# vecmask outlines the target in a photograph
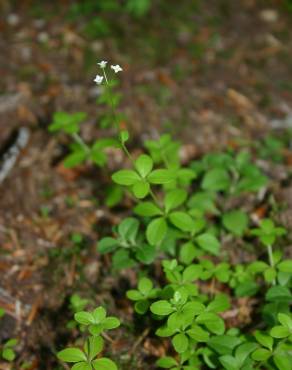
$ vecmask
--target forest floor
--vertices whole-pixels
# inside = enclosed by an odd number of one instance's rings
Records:
[[[292,129],[292,15],[283,8],[280,1],[217,1],[167,1],[168,5],[151,9],[149,16],[136,20],[123,13],[115,23],[115,15],[106,16],[112,30],[106,37],[89,37],[95,30],[87,26],[88,18],[68,19],[67,14],[69,5],[64,1],[40,6],[31,1],[22,1],[13,6],[3,2],[0,21],[0,159],[21,127],[27,127],[30,134],[29,140],[12,171],[0,186],[0,305],[7,313],[0,323],[0,342],[12,337],[18,337],[16,368],[56,370],[55,352],[73,340],[76,334],[65,327],[71,316],[69,301],[74,292],[91,300],[93,305],[104,303],[128,325],[127,335],[119,328],[113,343],[113,352],[125,369],[151,369],[155,358],[165,352],[164,344],[151,335],[146,337],[142,321],[133,321],[132,305],[125,298],[125,291],[136,283],[136,272],[128,270],[115,275],[109,274],[110,262],[96,254],[96,241],[111,230],[111,226],[118,223],[127,206],[111,210],[104,205],[105,189],[110,180],[109,173],[86,165],[71,169],[63,168],[62,159],[66,153],[66,140],[47,133],[54,112],[61,110],[68,112],[85,111],[89,115],[81,132],[85,139],[105,135],[96,123],[102,110],[95,104],[99,92],[93,81],[97,69],[96,62],[105,59],[124,66],[119,91],[123,94],[121,110],[125,113],[128,127],[134,140],[132,149],[136,151],[145,139],[157,137],[161,132],[168,132],[183,143],[182,159],[187,162],[211,151],[246,146],[264,145],[264,139],[269,135],[283,142],[282,161],[277,163],[272,159],[261,162],[272,181],[271,188],[276,199],[288,205],[288,209],[281,214],[281,222],[292,229],[292,191],[291,176],[292,154],[288,136]],[[113,156],[109,164],[111,169],[122,167],[123,157]],[[10,364],[0,361],[0,369],[10,369]]]

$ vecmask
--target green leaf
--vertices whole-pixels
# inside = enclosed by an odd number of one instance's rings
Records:
[[[134,308],[135,308],[135,312],[136,312],[141,315],[143,315],[147,312],[150,305],[149,301],[147,300],[140,300],[136,302]]]
[[[87,157],[87,153],[83,150],[79,150],[73,152],[67,156],[66,157],[63,162],[64,167],[69,168],[71,168],[80,164],[85,161]]]
[[[129,132],[125,130],[122,130],[120,133],[119,138],[120,136],[120,140],[123,144],[126,143],[129,139]]]
[[[282,272],[291,273],[292,275],[292,260],[287,260],[280,262],[277,266],[278,270]]]
[[[134,211],[137,215],[147,217],[151,217],[159,215],[162,215],[162,211],[152,202],[148,202],[140,202],[134,209]]]
[[[130,186],[134,184],[138,181],[140,181],[140,177],[135,171],[131,170],[122,170],[115,172],[112,176],[112,180],[116,183],[120,185]]]
[[[128,290],[126,294],[129,299],[133,301],[138,301],[143,299],[144,298],[142,294],[137,290]]]
[[[187,267],[186,268],[183,272],[182,276],[183,280],[183,282],[191,282],[197,280],[200,276],[202,272],[202,266],[198,264],[194,264]]]
[[[0,308],[0,318],[4,316],[5,315],[5,311],[1,306]]]
[[[92,369],[91,365],[86,362],[77,362],[79,363],[75,363],[71,369],[72,370],[92,370]]]
[[[198,342],[207,342],[209,339],[209,333],[205,330],[201,328],[201,327],[197,325],[193,325],[191,329],[187,330],[187,333],[190,337]]]
[[[98,242],[98,251],[102,254],[109,253],[113,251],[117,248],[118,244],[117,240],[113,238],[109,237],[106,237],[102,239]]]
[[[137,235],[140,223],[136,218],[132,217],[127,217],[119,224],[118,228],[118,232],[123,239],[128,241],[129,239],[131,242],[135,242]]]
[[[112,317],[110,316],[104,319],[106,320],[103,321],[103,325],[106,330],[109,330],[114,329],[120,326],[120,321],[116,317]]]
[[[214,255],[218,255],[219,253],[220,248],[220,244],[216,237],[211,234],[205,233],[200,235],[195,239],[200,247],[204,250]]]
[[[254,351],[251,356],[255,361],[265,361],[270,358],[272,354],[269,350],[262,348],[261,348]]]
[[[65,112],[56,112],[53,117],[53,121],[49,126],[49,131],[51,132],[55,132],[61,130],[63,130],[65,133],[70,134],[77,133],[79,130],[79,126],[82,121],[86,118],[86,113],[84,112],[78,112],[71,114],[69,114]]]
[[[266,296],[266,300],[274,302],[284,301],[282,302],[290,301],[292,296],[290,291],[288,288],[281,286],[273,286],[267,291]]]
[[[11,339],[10,339],[4,344],[4,348],[13,347],[17,345],[18,341],[17,339],[13,338]]]
[[[129,253],[127,250],[118,250],[118,251],[114,253],[112,260],[113,266],[114,269],[119,270],[132,267],[135,265],[135,261],[134,260],[130,258]]]
[[[166,234],[167,230],[167,224],[164,218],[162,217],[161,217],[151,221],[146,230],[146,237],[148,241],[151,245],[157,245],[162,241]]]
[[[115,363],[111,360],[107,358],[101,358],[96,360],[95,359],[92,363],[95,370],[118,370],[118,369]]]
[[[179,229],[183,231],[190,231],[193,229],[194,225],[194,221],[187,213],[178,211],[177,212],[173,212],[169,214],[169,218],[171,223]]]
[[[276,326],[271,329],[270,334],[273,338],[275,338],[279,339],[288,337],[290,335],[290,331],[287,327],[281,326]]]
[[[193,261],[197,254],[197,250],[192,242],[187,242],[181,246],[179,253],[180,253],[180,261],[185,264],[188,265]]]
[[[285,327],[292,331],[292,318],[288,315],[283,313],[279,313],[277,317],[278,317],[279,322]]]
[[[172,368],[173,366],[177,366],[177,363],[175,359],[171,357],[166,356],[159,359],[156,363],[157,366],[163,368],[167,368],[165,369]]]
[[[164,202],[165,206],[165,210],[167,213],[172,209],[174,209],[178,207],[184,203],[187,197],[187,193],[185,190],[181,189],[176,189],[171,191],[166,194]]]
[[[188,348],[189,343],[188,339],[186,335],[182,333],[179,333],[174,336],[172,340],[172,343],[176,352],[181,353],[185,352]]]
[[[87,359],[85,354],[78,348],[67,348],[57,353],[57,357],[62,361],[67,362],[75,362],[86,361]]]
[[[240,237],[243,235],[247,228],[248,224],[248,218],[246,214],[242,211],[238,210],[234,210],[224,214],[222,219],[224,227],[233,234]]]
[[[224,333],[225,329],[225,325],[223,319],[214,313],[210,312],[206,312],[201,314],[195,319],[197,323],[205,325],[207,329],[213,333],[218,335],[222,335]]]
[[[2,352],[2,356],[4,360],[12,362],[10,361],[13,361],[15,359],[16,355],[13,349],[9,348],[4,348]]]
[[[98,324],[99,323],[103,322],[106,317],[106,311],[103,307],[99,306],[101,307],[97,307],[92,313],[92,315],[94,319],[94,323]]]
[[[77,313],[75,313],[74,318],[77,322],[83,325],[88,325],[94,323],[94,319],[91,313],[83,311]]]
[[[175,179],[175,175],[174,171],[169,170],[165,169],[158,169],[153,171],[148,175],[148,177],[147,178],[150,183],[155,184],[166,184],[174,180]]]
[[[156,251],[155,246],[146,244],[142,244],[137,250],[136,248],[136,258],[141,262],[145,264],[151,264],[154,260],[156,256]]]
[[[284,353],[277,353],[273,355],[273,360],[275,364],[279,370],[291,370],[292,356],[288,354]]]
[[[150,173],[153,167],[153,161],[150,156],[143,154],[138,157],[138,158],[135,162],[135,166],[141,177],[144,178]]]
[[[145,296],[147,296],[149,294],[153,287],[153,284],[151,280],[145,277],[144,277],[140,279],[138,283],[138,290]]]
[[[225,311],[229,309],[230,307],[230,302],[228,296],[225,294],[218,294],[213,301],[209,303],[207,307],[207,311],[211,311],[216,313]]]
[[[255,343],[249,342],[247,342],[242,344],[237,347],[235,352],[235,356],[239,363],[240,367],[241,367],[249,355],[256,349],[258,345]]]
[[[157,315],[161,316],[165,316],[171,314],[173,311],[174,313],[174,308],[172,306],[168,301],[164,300],[159,300],[161,301],[154,302],[150,307],[151,312]]]
[[[85,345],[85,353],[87,353],[90,361],[94,359],[102,350],[103,349],[104,341],[102,337],[100,336],[92,336],[88,338]]]
[[[217,208],[216,207],[215,202],[216,194],[213,192],[199,192],[195,194],[189,199],[188,203],[188,207],[194,209],[200,214],[218,214],[219,212]]]
[[[110,208],[114,207],[120,203],[122,203],[121,202],[123,198],[123,187],[115,184],[114,183],[106,187],[105,193],[106,191],[105,205]]]
[[[241,340],[237,337],[229,335],[220,335],[216,336],[212,336],[208,342],[208,346],[214,350],[219,354],[222,355],[231,354],[234,348],[240,344]]]
[[[227,171],[223,169],[219,168],[214,168],[206,173],[203,179],[202,184],[202,188],[205,190],[219,191],[223,191],[228,189],[230,185],[230,178]]]
[[[258,285],[255,281],[249,280],[245,281],[242,281],[244,282],[238,284],[235,289],[235,293],[237,297],[253,296],[259,290],[259,286]]]
[[[271,352],[273,348],[273,345],[274,341],[272,337],[265,333],[258,331],[256,331],[254,335],[255,335],[256,340],[264,347],[268,348]]]
[[[141,199],[145,198],[149,193],[150,189],[150,187],[149,183],[142,181],[137,181],[133,186],[133,192],[136,198]]]
[[[274,281],[277,275],[276,269],[272,267],[267,268],[264,272],[264,278],[266,282],[271,283]]]
[[[239,368],[239,364],[237,359],[230,355],[226,355],[219,357],[219,360],[222,365],[223,365],[224,369],[229,370],[238,370]]]
[[[265,271],[269,266],[268,264],[262,261],[254,261],[256,262],[252,262],[247,268],[247,272],[248,271],[252,273],[261,273]]]

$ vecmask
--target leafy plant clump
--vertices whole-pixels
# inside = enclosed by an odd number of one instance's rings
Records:
[[[135,268],[139,273],[138,285],[127,291],[127,298],[132,301],[137,315],[147,315],[149,325],[159,326],[154,335],[160,338],[168,338],[170,345],[170,353],[156,360],[157,367],[174,370],[209,369],[243,370],[258,369],[291,370],[292,358],[292,317],[290,311],[291,302],[292,260],[285,258],[285,228],[276,225],[268,213],[264,219],[253,220],[243,203],[235,208],[231,206],[236,199],[254,196],[268,185],[268,179],[254,163],[249,151],[244,150],[210,154],[185,166],[181,165],[179,155],[180,144],[165,133],[156,141],[146,140],[143,154],[134,157],[128,149],[129,132],[120,126],[120,115],[117,111],[119,96],[114,90],[116,85],[110,77],[107,62],[103,61],[99,63],[101,74],[96,76],[95,82],[103,87],[104,95],[100,100],[110,109],[102,118],[106,126],[117,131],[117,136],[85,143],[80,132],[80,124],[87,118],[82,112],[72,114],[57,112],[49,128],[50,132],[58,132],[72,136],[71,153],[65,158],[64,165],[70,167],[86,162],[102,167],[106,166],[108,148],[113,147],[122,150],[127,160],[127,167],[111,174],[114,185],[111,191],[115,194],[119,188],[117,202],[124,196],[129,196],[134,203],[130,214],[114,227],[111,234],[100,239],[97,244],[97,250],[100,255],[108,254],[111,258],[113,269],[117,271],[127,268]],[[116,369],[117,365],[107,357],[101,357],[104,331],[118,327],[119,319],[107,316],[102,306],[91,312],[82,311],[88,302],[75,295],[71,300],[71,306],[77,326],[71,323],[70,328],[79,326],[81,332],[88,332],[83,348],[75,347],[65,349],[57,354],[60,360],[74,363],[72,370]],[[256,324],[233,327],[227,319],[229,311],[240,312],[240,299],[254,297],[257,303],[256,314]],[[230,240],[235,247],[245,249],[252,248],[253,260],[249,262],[234,261],[222,240]],[[122,67],[112,65],[110,69],[114,75],[122,71]],[[153,273],[152,265],[162,272],[159,277]]]

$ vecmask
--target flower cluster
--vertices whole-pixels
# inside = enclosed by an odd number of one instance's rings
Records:
[[[104,69],[105,69],[108,62],[106,61],[102,61],[97,63],[99,66],[103,71],[104,76],[100,75],[96,75],[94,82],[98,85],[102,84],[104,77],[106,80],[106,77]],[[120,65],[116,64],[118,65],[111,65],[110,68],[116,73],[123,71],[123,70]]]

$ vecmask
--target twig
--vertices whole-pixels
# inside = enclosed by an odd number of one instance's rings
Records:
[[[135,351],[136,349],[139,345],[144,339],[148,334],[150,330],[150,328],[146,328],[141,335],[134,344],[132,348],[129,352],[129,356],[133,356],[132,355]]]

